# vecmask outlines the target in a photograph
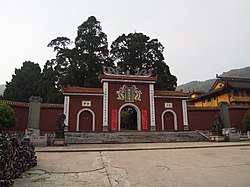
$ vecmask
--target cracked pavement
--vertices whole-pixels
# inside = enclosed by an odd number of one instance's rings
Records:
[[[243,147],[232,147],[189,149],[148,150],[118,151],[77,152],[37,152],[38,161],[38,165],[15,180],[14,186],[30,187],[61,186],[102,186],[106,187],[121,186],[175,186],[211,186],[215,187],[232,186],[249,186],[250,182],[249,172],[250,174],[250,145]]]

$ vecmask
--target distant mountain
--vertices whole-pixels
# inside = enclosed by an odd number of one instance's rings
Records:
[[[219,76],[226,77],[233,77],[246,78],[250,78],[250,66],[248,67],[243,68],[239,69],[234,69],[227,72],[223,72],[222,75]]]
[[[5,85],[0,85],[0,96],[4,94],[3,93],[5,89]]]
[[[208,79],[210,80],[202,81],[192,81],[188,83],[184,84],[178,86],[176,90],[182,90],[186,92],[192,91],[199,92],[205,92],[209,91],[209,90],[213,84],[216,79]],[[227,72],[223,72],[220,76],[225,77],[231,77],[246,78],[250,78],[250,66],[248,67],[247,67],[239,69],[234,69]]]

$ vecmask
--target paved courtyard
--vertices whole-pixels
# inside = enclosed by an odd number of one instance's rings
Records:
[[[75,187],[86,186],[102,186],[106,187],[115,186],[147,186],[151,187],[154,186],[159,187],[170,186],[193,186],[191,187],[209,186],[216,187],[231,186],[250,187],[250,145],[227,147],[214,147],[194,148],[185,148],[185,146],[173,150],[169,144],[170,149],[164,149],[144,150],[110,151],[106,150],[77,152],[37,152],[38,161],[38,165],[15,180],[14,186],[21,187],[71,186]],[[131,147],[132,145],[128,144],[124,144],[120,147]],[[183,145],[193,145],[191,143]],[[144,144],[138,144],[137,147]],[[157,147],[158,144],[152,144]]]

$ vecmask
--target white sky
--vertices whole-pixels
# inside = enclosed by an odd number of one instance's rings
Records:
[[[55,57],[52,48],[48,48],[47,44],[53,39],[60,36],[64,36],[74,40],[76,36],[77,27],[93,15],[100,21],[103,31],[107,34],[109,45],[119,36],[124,33],[127,34],[135,31],[144,33],[152,39],[156,38],[162,43],[165,48],[164,54],[165,62],[169,65],[171,73],[178,77],[178,84],[182,84],[194,80],[203,80],[215,77],[215,74],[220,74],[231,69],[235,69],[250,66],[250,0],[138,0],[43,0],[0,0],[0,84],[10,81],[14,72],[15,68],[21,68],[23,62],[27,60],[40,64],[41,70],[47,60]]]

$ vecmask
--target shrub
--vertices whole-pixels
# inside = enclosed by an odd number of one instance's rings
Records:
[[[0,104],[0,129],[5,128],[9,128],[14,126],[16,122],[16,119],[14,111],[11,107],[5,104]]]
[[[249,112],[246,112],[242,119],[243,129],[247,131],[250,131],[250,110],[247,111]]]

